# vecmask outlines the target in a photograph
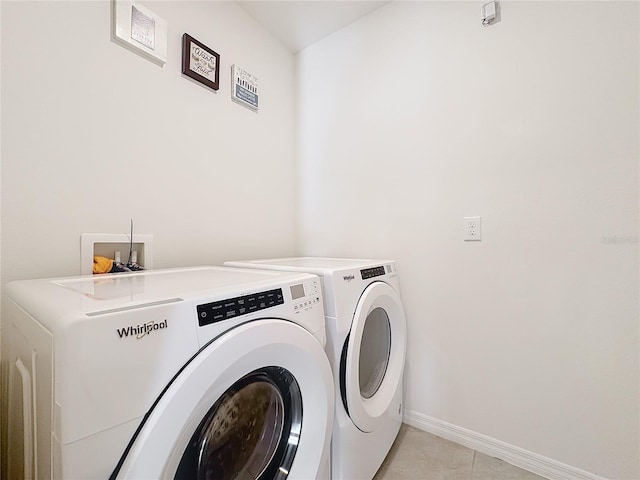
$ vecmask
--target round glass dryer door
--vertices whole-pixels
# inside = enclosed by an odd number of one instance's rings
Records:
[[[143,478],[269,480],[304,480],[321,476],[328,458],[333,419],[334,393],[331,369],[322,345],[305,329],[291,322],[277,319],[260,319],[237,326],[213,340],[199,351],[182,369],[160,395],[144,419],[123,454],[110,479]]]
[[[299,436],[302,417],[302,400],[298,384],[288,370],[276,367],[267,367],[250,373],[230,387],[213,406],[195,431],[180,462],[174,479],[181,480],[227,480],[284,479],[292,464],[297,447],[297,442],[289,442],[290,438]]]
[[[359,383],[361,396],[365,399],[371,398],[378,390],[384,378],[388,366],[391,349],[391,327],[387,313],[382,307],[375,307],[367,316],[365,320],[359,355]]]
[[[367,287],[361,297],[355,312],[350,332],[344,345],[341,362],[341,394],[344,406],[356,427],[365,432],[375,431],[387,411],[402,380],[405,358],[406,334],[406,323],[404,311],[399,296],[394,289],[384,282],[374,282]]]

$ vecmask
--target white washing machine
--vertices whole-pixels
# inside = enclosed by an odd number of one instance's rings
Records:
[[[331,467],[333,480],[371,480],[387,454],[397,435],[402,421],[402,382],[406,349],[406,320],[400,296],[398,278],[395,262],[387,260],[370,260],[323,258],[285,258],[262,260],[225,262],[226,266],[315,273],[322,280],[327,332],[326,350],[332,366],[336,391],[336,407],[331,450]]]
[[[304,480],[329,477],[329,448],[335,398],[331,371],[324,349],[325,331],[319,279],[314,275],[242,270],[222,267],[200,267],[87,277],[20,281],[6,285],[4,303],[9,340],[8,424],[4,478],[105,479],[281,479]]]

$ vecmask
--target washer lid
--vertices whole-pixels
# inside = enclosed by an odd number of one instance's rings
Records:
[[[171,303],[181,300],[189,300],[206,296],[231,297],[252,291],[260,291],[308,281],[314,277],[306,273],[282,272],[205,266],[189,268],[144,271],[140,272],[61,278],[14,281],[5,285],[4,291],[9,297],[50,330],[66,326],[74,318],[84,318],[87,313],[114,310],[123,307],[135,307]]]
[[[365,289],[357,305],[348,339],[344,347],[341,363],[341,395],[347,411],[355,426],[364,432],[372,432],[382,423],[382,419],[390,407],[397,389],[401,387],[406,351],[406,319],[400,298],[393,288],[383,282],[374,282]]]
[[[221,267],[196,267],[184,269],[153,270],[128,274],[123,274],[88,276],[65,279],[53,280],[52,283],[78,293],[86,295],[95,300],[116,300],[121,299],[128,302],[134,296],[141,300],[169,295],[173,296],[192,292],[255,283],[284,276],[275,272],[236,269]]]

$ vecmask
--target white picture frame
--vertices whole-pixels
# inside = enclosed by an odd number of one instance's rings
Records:
[[[258,112],[259,106],[259,100],[258,81],[257,77],[251,74],[247,71],[234,64],[231,69],[232,81],[232,85],[231,96],[233,100]]]
[[[127,0],[112,0],[112,37],[113,41],[161,66],[166,63],[167,53],[167,22],[163,19],[145,7],[135,2]]]

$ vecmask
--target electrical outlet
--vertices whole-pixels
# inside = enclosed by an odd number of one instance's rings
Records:
[[[481,216],[476,217],[464,217],[464,241],[481,241]]]

